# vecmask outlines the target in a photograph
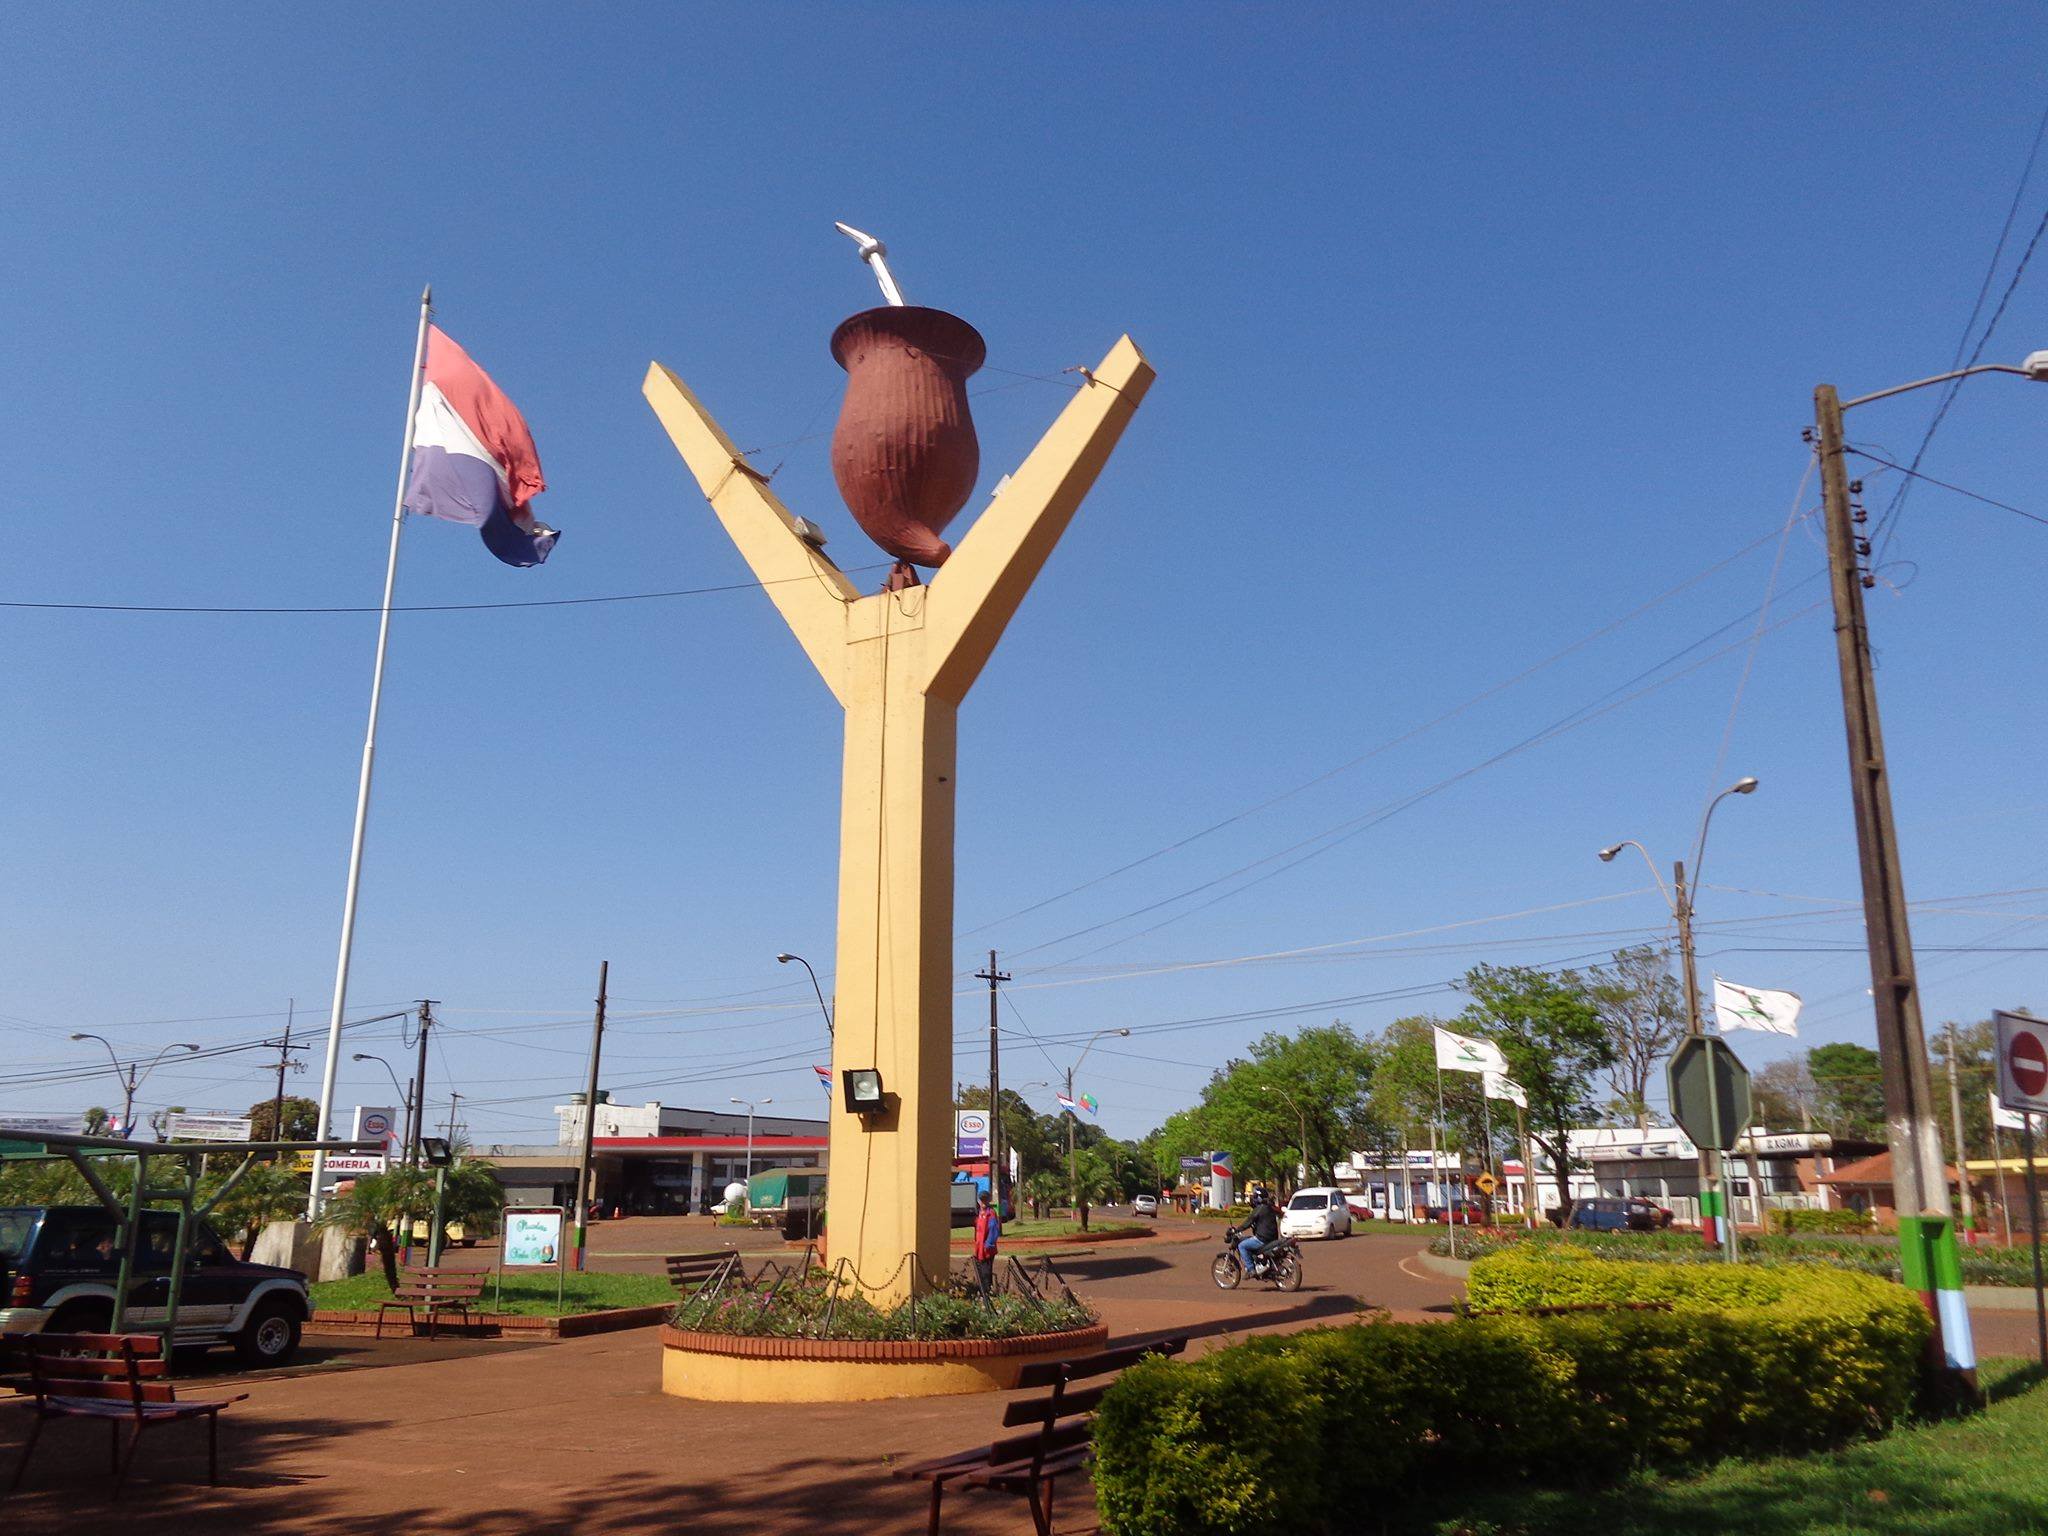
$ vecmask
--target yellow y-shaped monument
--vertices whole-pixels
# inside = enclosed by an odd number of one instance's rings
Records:
[[[952,1156],[954,825],[957,710],[1140,403],[1155,373],[1127,336],[1119,341],[926,585],[862,596],[834,562],[798,534],[796,521],[691,391],[668,368],[651,364],[642,390],[737,548],[841,705],[845,716],[832,1103],[826,1237],[832,1260],[850,1259],[858,1287],[881,1305],[909,1295],[917,1269],[937,1280],[947,1274]],[[878,1070],[887,1098],[880,1114],[849,1111],[843,1089],[847,1072]]]

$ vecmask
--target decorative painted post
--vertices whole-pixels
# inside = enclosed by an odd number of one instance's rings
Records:
[[[952,1146],[954,813],[957,710],[1136,409],[1155,373],[1128,336],[1119,341],[954,549],[937,534],[971,492],[978,455],[961,385],[980,362],[980,338],[963,320],[907,305],[855,315],[835,332],[834,352],[849,368],[849,393],[834,440],[834,473],[862,525],[900,564],[884,592],[865,596],[813,542],[688,388],[666,367],[651,365],[642,390],[733,541],[845,712],[834,1053],[835,1075],[875,1068],[888,1098],[881,1114],[855,1115],[838,1093],[831,1107],[826,1236],[834,1259],[851,1259],[860,1288],[884,1305],[909,1295],[918,1266],[935,1279],[947,1274]],[[919,585],[908,563],[940,566],[930,585]]]

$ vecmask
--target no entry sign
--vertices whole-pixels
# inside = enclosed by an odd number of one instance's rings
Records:
[[[2000,1011],[1995,1016],[1995,1028],[1999,1099],[2009,1108],[2048,1114],[2048,1023],[2020,1014]]]

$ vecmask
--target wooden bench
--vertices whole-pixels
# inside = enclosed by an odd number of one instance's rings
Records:
[[[439,1314],[449,1311],[461,1313],[466,1327],[478,1325],[474,1309],[489,1278],[487,1271],[419,1267],[400,1270],[399,1285],[390,1298],[379,1303],[375,1337],[381,1338],[386,1311],[403,1310],[408,1314],[409,1332],[417,1332],[417,1308],[426,1311],[428,1338],[436,1337]]]
[[[685,1293],[704,1284],[719,1280],[736,1281],[744,1286],[745,1272],[738,1253],[732,1250],[712,1250],[692,1253],[669,1255],[664,1259],[669,1282],[680,1292]]]
[[[1083,1470],[1091,1459],[1094,1413],[1112,1383],[1099,1380],[1149,1357],[1177,1355],[1187,1347],[1185,1336],[1073,1359],[1036,1363],[1025,1366],[1017,1384],[1024,1389],[1050,1388],[1048,1395],[1017,1400],[1006,1405],[1002,1426],[1033,1425],[1027,1432],[927,1462],[892,1469],[892,1478],[930,1481],[928,1536],[939,1536],[943,1494],[948,1483],[1026,1497],[1038,1536],[1053,1536],[1053,1501],[1059,1477]],[[1074,1389],[1077,1382],[1096,1381],[1096,1385]]]
[[[247,1396],[204,1401],[178,1400],[167,1374],[162,1338],[152,1335],[41,1334],[11,1341],[26,1361],[36,1415],[7,1491],[18,1489],[45,1422],[60,1418],[98,1419],[110,1423],[111,1467],[117,1489],[131,1464],[143,1431],[155,1425],[204,1418],[208,1426],[208,1483],[218,1484],[217,1426],[220,1409]],[[133,1426],[124,1458],[120,1432],[123,1421]]]

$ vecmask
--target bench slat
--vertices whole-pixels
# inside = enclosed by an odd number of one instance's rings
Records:
[[[1041,1424],[1072,1415],[1090,1413],[1098,1406],[1110,1388],[1110,1383],[1103,1384],[1060,1395],[1016,1401],[1007,1405],[1002,1420],[1005,1427],[1027,1424]]]

